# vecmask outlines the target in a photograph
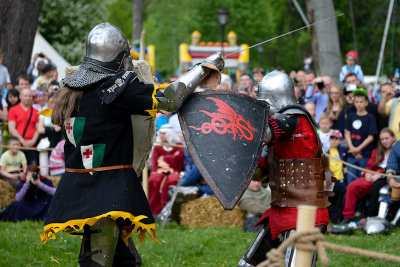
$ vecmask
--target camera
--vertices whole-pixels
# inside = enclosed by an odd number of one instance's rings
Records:
[[[41,52],[37,55],[40,57],[44,58],[44,54]]]
[[[317,85],[318,89],[320,90],[324,89],[325,85],[324,86],[324,82],[318,82]]]
[[[34,180],[38,180],[38,174],[37,173],[33,173],[32,176],[33,181]]]

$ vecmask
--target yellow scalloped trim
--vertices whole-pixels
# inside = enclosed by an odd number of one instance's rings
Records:
[[[144,110],[150,114],[150,116],[155,117],[157,112],[158,101],[155,96],[156,95],[156,91],[157,91],[159,87],[158,87],[154,85],[154,89],[152,95],[153,102],[152,105],[152,109],[150,110]]]
[[[115,220],[119,218],[128,219],[133,223],[129,226],[124,226],[121,230],[120,236],[127,246],[128,244],[128,239],[133,236],[136,232],[140,231],[139,236],[140,242],[142,243],[146,236],[146,232],[148,233],[151,239],[158,243],[156,231],[154,223],[150,224],[145,224],[139,221],[148,217],[143,215],[138,216],[134,216],[130,213],[122,211],[110,211],[112,212],[105,213],[95,217],[82,219],[71,220],[64,223],[55,223],[49,224],[44,226],[44,231],[41,235],[41,242],[39,245],[45,244],[49,239],[56,239],[55,234],[59,232],[64,231],[69,233],[73,231],[78,231],[82,230],[85,225],[93,226],[99,219],[107,217],[115,221]]]

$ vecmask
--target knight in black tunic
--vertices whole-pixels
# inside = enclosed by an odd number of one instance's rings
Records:
[[[207,66],[198,65],[162,92],[155,89],[153,85],[142,83],[133,68],[127,39],[119,29],[110,23],[103,23],[96,26],[88,35],[86,54],[76,73],[63,80],[64,88],[57,93],[52,118],[53,124],[62,126],[67,137],[64,149],[66,170],[58,186],[45,222],[44,231],[41,236],[42,243],[55,236],[56,232],[65,231],[70,232],[84,229],[82,245],[78,260],[81,266],[136,266],[141,264],[141,260],[130,237],[138,231],[141,242],[147,234],[157,242],[154,220],[146,197],[132,167],[133,157],[133,136],[131,114],[154,116],[158,109],[171,110],[178,109],[185,96],[191,93],[200,82],[206,80],[213,72],[213,80],[223,67],[223,61],[220,54],[208,59]]]

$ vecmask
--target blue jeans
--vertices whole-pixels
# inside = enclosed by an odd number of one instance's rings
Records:
[[[353,181],[361,177],[362,171],[347,166],[347,173],[345,179],[345,184],[346,186],[352,182]],[[362,158],[364,159],[357,159],[350,155],[349,155],[347,159],[347,162],[351,164],[355,165],[359,167],[365,168],[366,164],[367,165],[369,158],[367,157]]]

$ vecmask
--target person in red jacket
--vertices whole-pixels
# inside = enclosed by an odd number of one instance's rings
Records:
[[[178,136],[174,131],[171,125],[165,124],[159,129],[159,138],[160,144],[155,146],[151,159],[152,169],[149,179],[149,202],[152,214],[159,214],[162,209],[168,201],[168,191],[170,186],[178,184],[179,174],[183,169],[184,157],[184,151],[182,147],[178,147],[170,146],[180,143],[180,140]]]
[[[355,180],[348,185],[346,192],[345,203],[344,208],[342,213],[344,218],[341,224],[347,224],[354,220],[356,204],[359,199],[369,194],[368,198],[369,202],[367,212],[367,217],[375,217],[378,213],[378,207],[379,189],[387,184],[386,178],[378,174],[364,172],[360,178]],[[396,141],[395,135],[392,130],[388,128],[385,128],[381,130],[379,137],[379,142],[377,148],[372,151],[371,156],[367,164],[366,169],[379,172],[384,172],[390,152],[391,148]]]
[[[296,228],[297,216],[297,206],[301,204],[317,206],[317,211],[315,224],[325,233],[329,220],[328,208],[329,204],[324,187],[325,169],[330,167],[322,162],[327,162],[322,157],[322,147],[316,131],[317,124],[305,108],[296,102],[293,84],[288,75],[278,71],[274,71],[264,76],[258,86],[258,99],[267,102],[270,106],[270,115],[267,133],[269,173],[271,193],[271,208],[264,213],[257,225],[263,225],[254,242],[239,262],[238,266],[255,266],[266,259],[266,253],[272,248],[278,247]],[[291,266],[294,261],[294,249],[290,246],[286,252],[287,266]],[[316,255],[314,255],[312,265],[315,265]]]

